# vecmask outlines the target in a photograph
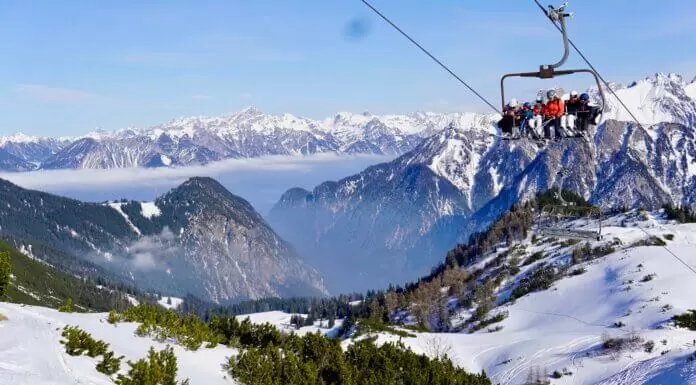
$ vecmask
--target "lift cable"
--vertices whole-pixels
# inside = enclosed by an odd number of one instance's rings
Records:
[[[439,60],[426,49],[407,34],[383,14],[379,11],[366,0],[361,0],[362,2],[404,36],[444,69],[462,84],[465,86],[492,109],[497,113],[502,115],[502,113],[491,103],[457,75],[447,66]]]

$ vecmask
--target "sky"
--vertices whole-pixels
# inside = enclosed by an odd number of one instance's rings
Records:
[[[487,111],[485,105],[358,0],[195,0],[102,1],[4,0],[0,12],[0,115],[0,136],[20,132],[33,135],[64,136],[80,135],[96,129],[112,130],[130,127],[145,127],[183,116],[228,114],[252,105],[269,114],[291,113],[320,120],[339,112],[406,113],[414,111]],[[539,64],[556,62],[562,54],[561,37],[530,0],[464,1],[442,0],[371,0],[374,5],[495,104],[499,104],[499,78],[505,72],[534,71]],[[696,74],[696,3],[682,0],[642,1],[616,0],[583,0],[570,3],[576,14],[569,26],[572,38],[608,80],[627,83],[660,72],[679,72],[692,79]],[[553,86],[587,88],[592,80],[582,76],[553,83],[511,80],[509,93],[521,99],[532,99],[538,89]],[[567,68],[582,66],[576,55],[571,55]]]

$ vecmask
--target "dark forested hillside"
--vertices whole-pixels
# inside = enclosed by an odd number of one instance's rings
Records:
[[[90,279],[80,278],[62,272],[43,262],[29,258],[3,241],[0,241],[0,252],[9,255],[11,270],[10,286],[5,300],[11,302],[57,308],[65,303],[70,298],[76,311],[106,311],[113,308],[124,308],[129,305],[128,295],[142,302],[147,301],[147,297],[143,296],[135,289],[120,285],[103,278]]]

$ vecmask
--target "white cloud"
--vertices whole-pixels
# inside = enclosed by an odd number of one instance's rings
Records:
[[[44,170],[21,173],[0,173],[0,177],[25,188],[36,189],[76,188],[74,187],[101,189],[108,185],[136,184],[154,186],[169,186],[180,183],[191,177],[202,176],[214,177],[228,173],[250,171],[310,170],[315,165],[333,162],[340,163],[349,160],[363,159],[378,162],[390,159],[390,157],[366,155],[338,155],[331,153],[308,156],[271,156],[246,159],[230,159],[199,166],[164,168],[128,168],[108,169]]]
[[[46,85],[34,84],[21,84],[16,86],[15,87],[15,91],[38,101],[53,102],[75,102],[91,100],[98,98],[96,94],[80,90],[70,89],[66,88],[52,87]]]
[[[211,100],[212,98],[212,96],[203,94],[196,94],[191,96],[191,98],[194,100]]]

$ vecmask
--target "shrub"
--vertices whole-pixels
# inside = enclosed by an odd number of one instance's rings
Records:
[[[655,276],[655,274],[648,274],[650,275],[645,275],[641,280],[641,282],[648,282],[652,280]]]
[[[539,252],[536,252],[529,257],[523,262],[522,266],[526,266],[531,264],[543,258],[544,257],[544,253],[541,251],[537,251]]]
[[[607,334],[602,335],[603,349],[611,353],[619,353],[625,350],[636,350],[641,344],[644,339],[634,332],[631,332],[628,336],[624,337],[611,337]]]
[[[177,359],[171,347],[169,345],[163,350],[157,353],[152,346],[149,350],[147,359],[141,359],[134,363],[130,361],[128,362],[130,369],[127,375],[119,374],[114,383],[120,385],[137,385],[150,384],[175,385],[179,384],[176,380],[177,370]],[[188,379],[181,382],[182,385],[189,385]]]
[[[665,234],[664,237],[666,240],[671,241],[674,239],[674,234]]]
[[[72,298],[67,298],[66,302],[60,307],[59,307],[58,311],[61,312],[72,313],[73,311],[73,305]]]
[[[654,341],[651,340],[646,342],[643,345],[644,351],[647,353],[652,353],[654,349],[655,345]]]
[[[119,322],[121,320],[120,316],[115,312],[117,311],[113,310],[114,309],[110,310],[108,315],[107,322],[111,324],[115,324]]]
[[[555,379],[559,379],[563,377],[563,374],[557,370],[552,373],[551,377]]]
[[[125,356],[115,357],[115,356],[113,351],[109,351],[104,354],[101,362],[95,366],[98,371],[107,375],[112,375],[120,370],[120,365],[121,361]]]
[[[66,346],[66,353],[73,356],[77,356],[85,354],[93,358],[106,353],[108,346],[108,344],[101,340],[94,340],[90,334],[76,326],[65,326],[61,335],[67,339],[59,341]]]
[[[683,327],[692,330],[696,331],[696,310],[690,309],[688,312],[680,315],[676,315],[672,318],[674,322],[677,327]]]
[[[241,352],[235,357],[231,357],[227,366],[228,371],[240,385],[267,384],[271,385],[359,384],[382,384],[386,385],[407,384],[417,385],[434,384],[491,384],[484,372],[475,375],[453,365],[451,359],[447,357],[446,350],[432,353],[439,358],[431,359],[424,355],[417,355],[401,342],[384,344],[377,346],[372,339],[361,340],[352,344],[344,351],[339,340],[326,338],[317,333],[309,333],[301,337],[292,335],[285,339],[280,347],[271,345],[260,349],[252,348]]]
[[[513,300],[519,298],[529,293],[537,291],[545,290],[551,287],[552,284],[556,278],[555,267],[540,265],[521,280],[516,288],[511,292],[510,299]]]
[[[580,275],[586,272],[586,270],[584,267],[580,267],[571,271],[570,274],[571,276],[575,276]]]

